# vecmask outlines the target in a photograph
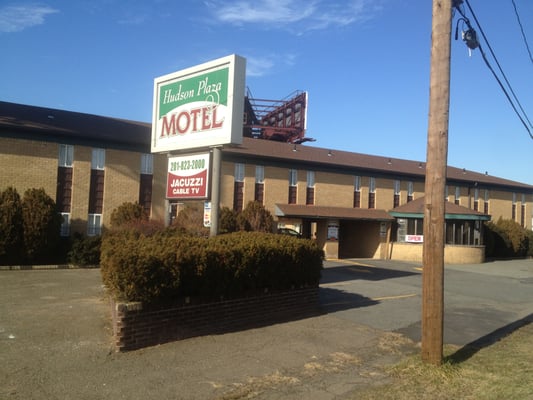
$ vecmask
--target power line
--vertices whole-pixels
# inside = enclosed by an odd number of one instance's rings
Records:
[[[490,64],[477,37],[476,33],[465,13],[461,8],[459,2],[456,8],[462,17],[461,20],[466,24],[469,29],[463,33],[463,39],[471,50],[472,49],[479,48],[483,59],[485,63],[494,76],[512,107],[518,117],[528,132],[529,136],[533,139],[533,134],[531,131],[530,127],[533,128],[533,126],[529,120],[526,113],[517,97],[502,68],[475,14],[472,9],[468,0],[465,0],[469,10],[473,17],[489,50],[497,65],[499,70],[505,81],[515,101],[522,112],[522,116],[518,111],[517,107],[511,98],[508,92],[498,76]],[[528,124],[524,121],[526,120]]]
[[[480,45],[480,51],[486,64],[493,74],[500,85],[505,94],[512,106],[515,112],[522,122],[533,140],[533,134],[529,128],[533,127],[531,123],[528,118],[526,113],[517,97],[494,52],[470,4],[468,0],[465,1],[475,21],[492,56],[495,61],[498,68],[515,100],[519,107],[524,117],[529,124],[529,127],[525,124],[524,120],[518,112],[514,104],[511,100],[505,88],[492,68],[485,55]]]
[[[517,8],[516,4],[514,0],[512,0],[512,5],[513,3],[514,10],[521,32],[523,39],[529,55],[530,60],[533,64],[533,57],[527,40],[523,27]]]

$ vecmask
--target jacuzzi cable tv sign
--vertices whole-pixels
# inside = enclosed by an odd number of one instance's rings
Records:
[[[202,148],[227,144],[242,144],[242,132],[245,80],[245,59],[236,55],[232,55],[154,79],[154,95],[151,149],[152,153]]]
[[[207,199],[209,195],[210,153],[204,153],[202,154],[195,154],[173,157],[168,157],[167,188],[166,195],[167,199]]]

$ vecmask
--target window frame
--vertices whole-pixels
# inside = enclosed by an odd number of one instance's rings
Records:
[[[63,237],[69,237],[70,235],[70,231],[71,213],[69,212],[60,212],[61,218],[62,218],[60,228],[60,236]]]
[[[102,227],[102,214],[96,213],[89,213],[88,215],[87,228],[87,236],[97,236],[101,235]]]
[[[237,182],[244,182],[245,174],[245,164],[243,163],[235,163],[234,174],[234,181]]]
[[[58,167],[64,167],[71,168],[73,167],[74,157],[74,146],[72,145],[63,144],[59,144]]]
[[[149,154],[145,153],[141,155],[141,162],[140,173],[146,175],[153,175],[153,154]]]
[[[104,170],[105,168],[105,157],[106,159],[105,149],[101,148],[93,148],[92,150],[91,165],[91,169],[96,170]]]

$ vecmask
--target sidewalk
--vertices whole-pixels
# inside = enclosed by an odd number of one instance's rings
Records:
[[[339,399],[368,385],[382,382],[385,377],[381,367],[397,362],[403,354],[417,351],[413,343],[396,334],[382,332],[328,315],[228,334],[195,338],[127,353],[115,353],[112,349],[109,313],[101,284],[99,269],[61,270],[0,271],[0,387],[0,398],[17,399],[152,399]]]

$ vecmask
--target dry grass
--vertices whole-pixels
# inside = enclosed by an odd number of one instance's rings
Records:
[[[437,400],[454,399],[482,400],[519,399],[533,399],[533,381],[531,377],[533,372],[533,324],[528,324],[505,338],[485,348],[463,348],[445,347],[445,361],[442,366],[433,366],[421,362],[420,355],[410,357],[386,372],[394,379],[391,384],[373,387],[363,392],[353,393],[352,399],[363,400],[378,399],[382,400],[433,399]]]

